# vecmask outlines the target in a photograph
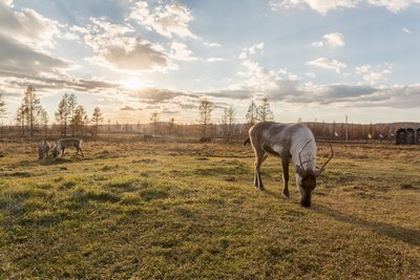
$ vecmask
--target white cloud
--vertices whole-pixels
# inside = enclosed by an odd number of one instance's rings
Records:
[[[134,29],[129,24],[117,24],[109,22],[103,18],[91,18],[90,23],[83,27],[73,27],[72,31],[78,33],[87,45],[91,47],[97,56],[87,59],[92,63],[104,66],[117,71],[129,71],[162,70],[173,66],[170,61],[163,47],[145,40],[135,37]]]
[[[404,33],[411,34],[411,30],[407,29],[409,28],[404,27],[403,29],[402,27],[402,30]]]
[[[312,66],[329,70],[333,70],[340,74],[343,69],[347,67],[347,65],[343,62],[338,61],[338,60],[326,58],[327,57],[321,57],[312,61],[307,62],[308,65]]]
[[[357,74],[362,76],[363,80],[367,82],[372,85],[376,85],[382,82],[388,81],[387,80],[389,75],[391,74],[392,66],[388,64],[382,65],[378,65],[374,67],[368,64],[357,67],[356,68],[356,72]]]
[[[171,45],[171,57],[176,60],[187,61],[194,61],[198,59],[198,58],[194,56],[192,51],[183,43],[174,41]]]
[[[205,42],[204,45],[208,47],[221,47],[221,44],[214,42]]]
[[[419,4],[420,0],[337,0],[333,1],[325,0],[271,0],[270,4],[273,11],[281,11],[281,10],[307,6],[323,15],[325,15],[329,12],[334,10],[348,8],[353,8],[357,7],[361,3],[365,3],[371,5],[385,8],[392,12],[398,12],[408,8],[412,5]]]
[[[4,1],[0,1],[0,33],[15,40],[39,50],[46,48],[44,47],[51,48],[56,44],[54,38],[60,34],[60,27],[59,23],[43,16],[34,10],[30,9],[24,9],[21,11],[14,11],[11,5],[13,1]]]
[[[323,35],[323,39],[322,41],[314,42],[311,45],[315,47],[320,47],[329,46],[333,48],[340,47],[344,47],[345,45],[345,38],[343,34],[338,32],[333,32],[335,33],[331,33]]]
[[[129,18],[143,25],[147,28],[167,37],[171,37],[175,35],[181,38],[198,38],[195,34],[190,31],[189,23],[194,19],[189,9],[179,3],[175,3],[166,5],[159,5],[153,9],[151,9],[146,1],[140,1],[135,3],[129,15]]]
[[[264,47],[264,43],[262,42],[259,43],[254,45],[248,48],[243,48],[238,58],[244,60],[242,59],[246,59],[251,55],[255,55],[259,50],[260,52],[262,51]]]
[[[353,8],[358,4],[359,0],[336,0],[332,1],[326,0],[271,0],[270,2],[272,10],[277,11],[293,8],[297,7],[308,6],[312,9],[324,15],[333,10],[344,8]]]
[[[219,62],[224,61],[224,59],[220,57],[209,57],[211,58],[207,58],[206,61],[207,62]]]

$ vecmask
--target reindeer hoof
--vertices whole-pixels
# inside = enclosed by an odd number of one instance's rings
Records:
[[[287,192],[285,191],[284,190],[282,194],[284,198],[290,198],[290,194],[287,190]]]

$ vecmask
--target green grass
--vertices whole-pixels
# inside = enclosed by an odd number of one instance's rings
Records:
[[[29,145],[9,144],[0,163],[0,279],[129,279],[365,279],[420,279],[420,147],[368,146],[335,146],[336,156],[318,182],[313,199],[313,206],[308,209],[301,207],[295,185],[291,179],[291,199],[287,200],[281,197],[281,169],[278,159],[269,158],[263,166],[263,177],[267,191],[259,192],[252,187],[252,153],[249,147],[213,145],[175,144],[106,144],[94,142],[86,144],[86,159],[82,160],[69,151],[65,159],[37,161],[35,148]],[[321,145],[318,161],[326,160],[328,148]]]

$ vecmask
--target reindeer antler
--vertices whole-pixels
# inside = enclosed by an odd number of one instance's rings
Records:
[[[330,148],[331,150],[331,154],[327,161],[324,163],[320,170],[322,171],[324,170],[326,165],[330,162],[333,157],[334,154],[333,149],[331,143],[329,143]]]
[[[303,164],[301,158],[301,154],[304,149],[312,140],[311,138],[310,140],[308,140],[305,144],[300,150],[298,154],[299,158],[299,163],[302,170],[303,171],[304,169]]]

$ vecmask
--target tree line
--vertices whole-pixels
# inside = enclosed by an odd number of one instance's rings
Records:
[[[94,128],[91,132],[96,135],[99,125],[103,120],[101,109],[98,107],[95,108],[91,118],[90,119],[83,105],[78,104],[75,94],[69,94],[65,93],[62,97],[54,114],[55,119],[58,123],[61,136],[65,137],[67,136],[86,135],[89,123],[94,123]],[[47,111],[42,106],[39,98],[34,87],[30,85],[27,88],[24,94],[21,104],[17,110],[15,119],[16,125],[20,127],[21,131],[21,136],[33,136],[35,132],[47,134],[49,119]],[[0,108],[4,108],[3,104]]]

